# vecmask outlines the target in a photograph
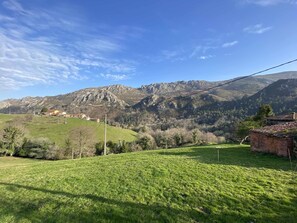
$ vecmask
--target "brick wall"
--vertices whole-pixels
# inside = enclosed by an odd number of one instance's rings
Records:
[[[275,154],[279,156],[283,156],[288,157],[288,148],[289,150],[292,155],[294,146],[293,139],[291,138],[281,138],[273,136],[266,135],[262,133],[252,132],[250,134],[251,147],[252,151],[264,152],[269,153]]]

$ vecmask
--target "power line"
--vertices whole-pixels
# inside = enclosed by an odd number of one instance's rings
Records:
[[[203,90],[199,90],[198,92],[194,92],[187,95],[188,96],[200,93],[207,92],[214,89],[236,82],[240,80],[241,80],[254,76],[258,74],[264,73],[264,72],[272,70],[292,63],[297,62],[297,59],[296,59],[289,61],[272,67],[256,72],[249,75],[248,75],[231,80],[223,83]]]

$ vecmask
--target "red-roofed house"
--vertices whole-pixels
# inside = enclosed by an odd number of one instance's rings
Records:
[[[289,122],[282,124],[267,126],[262,128],[251,130],[250,135],[251,147],[252,151],[264,152],[269,153],[275,154],[279,156],[283,156],[288,157],[294,155],[294,141],[297,137],[297,121],[293,122]]]

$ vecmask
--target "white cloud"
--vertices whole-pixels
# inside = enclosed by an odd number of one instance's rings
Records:
[[[189,58],[196,58],[200,60],[206,60],[215,57],[214,55],[210,54],[209,50],[210,51],[213,51],[218,50],[222,48],[226,48],[234,46],[239,43],[237,40],[231,42],[227,42],[222,44],[221,39],[213,39],[215,40],[210,40],[204,45],[197,45],[191,52],[189,56]]]
[[[249,4],[253,4],[261,6],[271,6],[281,4],[296,4],[297,2],[296,0],[245,0],[245,3]]]
[[[28,10],[15,0],[6,0],[1,4],[12,12],[13,17],[0,15],[1,26],[0,27],[0,90],[5,89],[18,89],[27,86],[31,86],[43,84],[47,85],[74,80],[89,79],[96,73],[104,73],[107,79],[118,80],[116,81],[127,79],[131,73],[135,73],[136,67],[135,62],[116,58],[116,54],[124,49],[125,30],[129,30],[129,27],[113,36],[114,30],[110,31],[106,27],[98,33],[85,25],[83,21],[69,15],[66,16],[61,9],[48,11],[44,9],[34,9]],[[137,28],[132,28],[135,36],[144,30],[137,30]],[[119,74],[111,74],[114,72]]]
[[[72,46],[72,47],[76,47],[77,49],[78,50],[86,52],[95,53],[107,53],[116,52],[120,51],[122,47],[118,44],[117,43],[103,37],[96,37],[98,38],[93,37],[91,37],[95,39],[92,39],[80,41],[75,42]]]
[[[4,77],[0,76],[0,81],[1,83],[5,83],[5,85],[1,86],[0,90],[12,90],[17,89],[16,86],[21,87],[29,86],[28,84],[24,85],[24,82],[16,80],[13,78],[8,77]]]
[[[104,74],[102,73],[99,75],[105,79],[108,79],[114,81],[120,81],[125,80],[130,78],[131,77],[126,74]]]
[[[174,51],[164,50],[163,49],[162,54],[166,59],[171,59],[177,57],[180,53],[178,51]]]
[[[0,14],[0,21],[7,21],[5,22],[9,21],[13,21],[14,19],[11,17],[5,16]]]
[[[271,30],[273,27],[270,26],[264,27],[263,24],[258,24],[250,26],[244,28],[243,31],[247,33],[256,34],[262,34]]]
[[[233,42],[227,42],[222,45],[223,48],[226,48],[234,46],[238,44],[240,42],[236,41],[231,41]]]
[[[205,60],[210,59],[214,57],[213,55],[202,55],[204,56],[200,56],[199,59],[201,60]]]
[[[162,62],[167,61],[174,62],[183,61],[187,59],[186,54],[187,53],[184,49],[179,47],[175,47],[174,49],[168,50],[162,50],[158,56],[145,57],[148,59],[154,62]]]
[[[6,0],[8,1],[3,1],[2,5],[6,8],[10,10],[14,11],[18,13],[25,14],[28,12],[26,11],[25,11],[20,3],[14,0]]]
[[[199,54],[203,53],[204,54],[208,52],[210,50],[214,50],[218,48],[218,46],[212,45],[198,45],[198,47],[197,45],[191,53],[189,57],[191,58],[195,57]]]

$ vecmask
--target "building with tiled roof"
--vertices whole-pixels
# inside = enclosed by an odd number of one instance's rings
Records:
[[[293,122],[297,121],[297,115],[295,112],[290,114],[285,115],[273,116],[267,118],[266,121],[267,125],[272,125],[285,123],[289,122]]]
[[[250,135],[251,147],[252,151],[271,153],[280,156],[291,157],[294,153],[295,142],[297,139],[297,121],[292,122],[288,122],[281,124],[274,125],[268,126],[262,128],[251,130]]]

